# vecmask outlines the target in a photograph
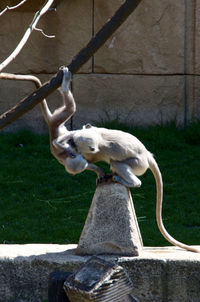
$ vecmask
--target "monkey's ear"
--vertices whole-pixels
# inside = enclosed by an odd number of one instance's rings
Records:
[[[91,127],[93,126],[89,123],[88,123],[82,127],[84,128],[83,129],[93,128]]]

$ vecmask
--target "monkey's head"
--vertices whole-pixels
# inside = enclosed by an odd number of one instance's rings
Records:
[[[88,163],[86,159],[80,154],[76,154],[75,156],[71,157],[67,157],[64,164],[66,171],[70,174],[74,175],[80,173],[86,169],[88,165]]]
[[[75,142],[78,153],[82,154],[89,153],[97,153],[99,150],[97,142],[91,137],[80,136],[76,138],[75,137],[74,142]]]
[[[78,131],[76,132],[73,137],[77,152],[81,154],[95,153],[99,152],[98,141],[98,137],[95,132],[91,128],[87,129],[85,128]]]

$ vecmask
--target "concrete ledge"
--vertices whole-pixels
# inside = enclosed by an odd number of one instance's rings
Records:
[[[200,302],[200,254],[189,252],[173,247],[157,248],[145,247],[138,257],[100,256],[109,261],[116,261],[126,269],[133,282],[133,294],[141,302],[163,302],[167,301],[178,302]],[[49,273],[55,270],[69,271],[70,272],[75,271],[82,264],[88,260],[89,256],[78,256],[74,254],[74,250],[78,245],[29,244],[27,245],[0,245],[0,302],[43,302],[47,297],[48,279]]]

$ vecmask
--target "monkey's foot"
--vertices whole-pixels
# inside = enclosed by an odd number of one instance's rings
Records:
[[[70,82],[72,81],[72,77],[71,73],[68,68],[69,67],[62,66],[61,68],[60,66],[60,70],[64,71],[63,72],[63,77],[61,87],[61,91],[63,92],[68,91],[70,86]]]
[[[134,183],[130,183],[124,180],[124,179],[117,175],[114,175],[112,178],[113,181],[121,184],[127,187],[139,187],[141,186],[141,182],[138,178],[138,182],[136,183],[132,182]]]
[[[112,182],[113,178],[113,175],[111,174],[104,174],[104,175],[97,178],[97,185],[100,184],[104,183],[108,183]]]

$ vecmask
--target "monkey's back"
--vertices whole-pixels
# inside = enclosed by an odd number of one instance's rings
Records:
[[[106,162],[110,161],[110,159],[119,161],[124,160],[128,158],[136,157],[143,153],[148,153],[148,152],[144,145],[134,136],[129,133],[119,130],[114,130],[103,128],[96,128],[97,131],[100,137],[99,144],[99,148],[100,152],[96,155],[101,159],[98,160],[108,161]]]

